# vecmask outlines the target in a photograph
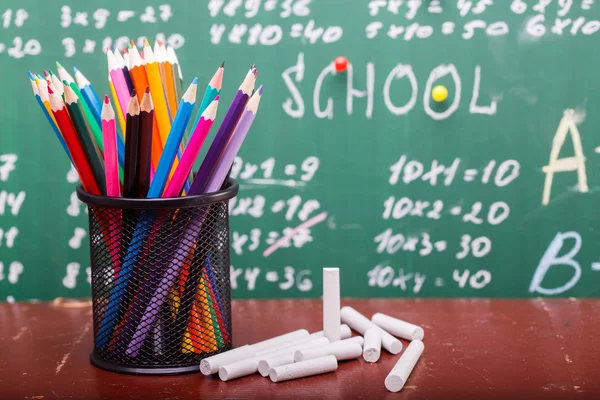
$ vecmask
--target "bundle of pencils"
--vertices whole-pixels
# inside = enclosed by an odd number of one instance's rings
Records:
[[[230,168],[256,116],[263,89],[254,90],[257,74],[255,65],[248,71],[234,97],[198,171],[194,174],[193,167],[216,118],[224,72],[224,63],[219,66],[207,85],[193,120],[199,80],[194,78],[183,94],[181,68],[174,49],[155,41],[153,49],[146,39],[142,50],[132,41],[128,49],[107,49],[109,95],[100,98],[91,83],[80,70],[74,68],[74,77],[57,61],[57,74],[47,69],[40,75],[28,72],[34,94],[53,131],[79,175],[83,190],[94,195],[131,198],[169,198],[210,193],[220,190],[227,179]],[[169,292],[157,289],[150,303],[123,304],[123,290],[128,289],[136,267],[146,256],[147,243],[154,243],[161,227],[168,223],[174,224],[175,216],[142,211],[133,235],[115,234],[115,221],[100,221],[107,248],[112,258],[115,282],[109,301],[112,305],[104,314],[101,329],[106,334],[97,336],[96,346],[100,348],[120,348],[130,356],[136,357],[156,319],[154,309],[167,301],[175,320],[180,320],[180,298],[190,287],[187,277],[192,258],[196,256],[195,241],[207,215],[188,221],[177,248],[190,256],[183,262],[175,256],[164,272],[158,288],[171,287]],[[222,300],[216,284],[210,254],[202,254],[204,267],[194,283],[192,294],[195,300],[184,317],[187,322],[181,336],[181,352],[186,353],[212,352],[232,340],[221,316]],[[136,320],[135,333],[118,346],[113,345],[123,335],[119,328],[132,322],[123,320],[133,313],[142,316]],[[204,340],[202,332],[211,332],[213,340]]]

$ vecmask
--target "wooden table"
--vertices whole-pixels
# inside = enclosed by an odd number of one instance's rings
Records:
[[[227,382],[197,374],[163,377],[152,377],[121,375],[93,367],[88,359],[92,346],[91,308],[74,309],[50,304],[0,304],[0,399],[182,399],[245,398],[377,399],[381,398],[440,399],[600,399],[600,300],[559,299],[507,300],[420,299],[414,300],[347,300],[342,301],[369,316],[378,311],[398,315],[425,328],[425,351],[402,392],[390,393],[384,389],[384,378],[399,357],[385,353],[377,364],[368,364],[360,360],[341,362],[337,372],[315,377],[276,384],[258,375]],[[321,329],[321,306],[318,300],[252,300],[233,302],[235,346],[250,343],[300,328],[316,331]]]

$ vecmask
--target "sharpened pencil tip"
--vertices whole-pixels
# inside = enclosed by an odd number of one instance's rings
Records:
[[[144,46],[146,47],[150,47],[150,44],[147,38],[145,38],[144,41]]]
[[[198,83],[198,79],[199,78],[195,77],[192,82],[192,84],[197,84]]]
[[[74,65],[73,68],[74,73],[77,73],[79,71]]]
[[[220,67],[223,68],[224,68],[225,61],[223,61]]]
[[[131,92],[131,97],[137,97],[137,94],[135,88],[133,88],[133,90]]]
[[[149,93],[148,94],[150,93],[150,89],[151,88],[147,87],[146,86],[145,93]]]
[[[44,69],[43,72],[44,75],[47,79],[50,75],[48,71]]]
[[[254,63],[252,64],[250,69],[253,70],[256,68],[256,64]]]
[[[109,104],[109,96],[107,95],[105,95],[104,100],[104,104]]]
[[[252,71],[253,75],[256,76],[257,74],[257,70],[255,67]]]
[[[57,69],[59,69],[63,68],[61,64],[57,61],[56,62]]]
[[[219,101],[220,97],[218,94],[213,101]]]
[[[31,71],[28,71],[29,78],[33,81],[35,81],[35,77]]]
[[[257,91],[259,95],[262,95],[263,89],[263,85],[261,85],[258,89]]]

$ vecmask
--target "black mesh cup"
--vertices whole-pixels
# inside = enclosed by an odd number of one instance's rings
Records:
[[[231,349],[231,314],[228,201],[238,193],[238,183],[230,179],[221,191],[209,194],[168,199],[129,199],[90,195],[78,187],[77,194],[80,200],[88,205],[92,282],[94,345],[90,360],[93,365],[115,372],[138,374],[176,374],[198,372],[200,362],[203,358]]]

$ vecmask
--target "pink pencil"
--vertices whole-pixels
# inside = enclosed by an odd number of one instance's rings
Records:
[[[200,150],[209,132],[216,117],[219,99],[218,95],[202,114],[199,121],[192,134],[190,141],[186,147],[178,166],[174,174],[163,195],[165,198],[180,196],[182,190]]]
[[[104,102],[101,113],[102,125],[102,133],[105,147],[104,152],[106,182],[107,194],[110,197],[120,197],[120,184],[118,172],[118,161],[116,143],[116,135],[115,114],[110,102],[108,95],[105,95]]]
[[[108,95],[106,95],[104,101],[101,113],[102,127],[102,132],[104,144],[104,156],[107,196],[112,197],[121,197],[120,186],[117,149],[116,140],[116,131],[115,114],[110,102]],[[105,215],[108,221],[110,234],[109,249],[115,270],[115,277],[118,277],[120,266],[120,253],[121,231],[120,210],[117,215]]]
[[[111,50],[107,48],[106,54],[107,54],[109,74],[110,76],[116,93],[123,117],[125,118],[126,114],[127,104],[128,106],[131,97],[127,83],[123,74],[123,69],[120,67],[118,62]]]

